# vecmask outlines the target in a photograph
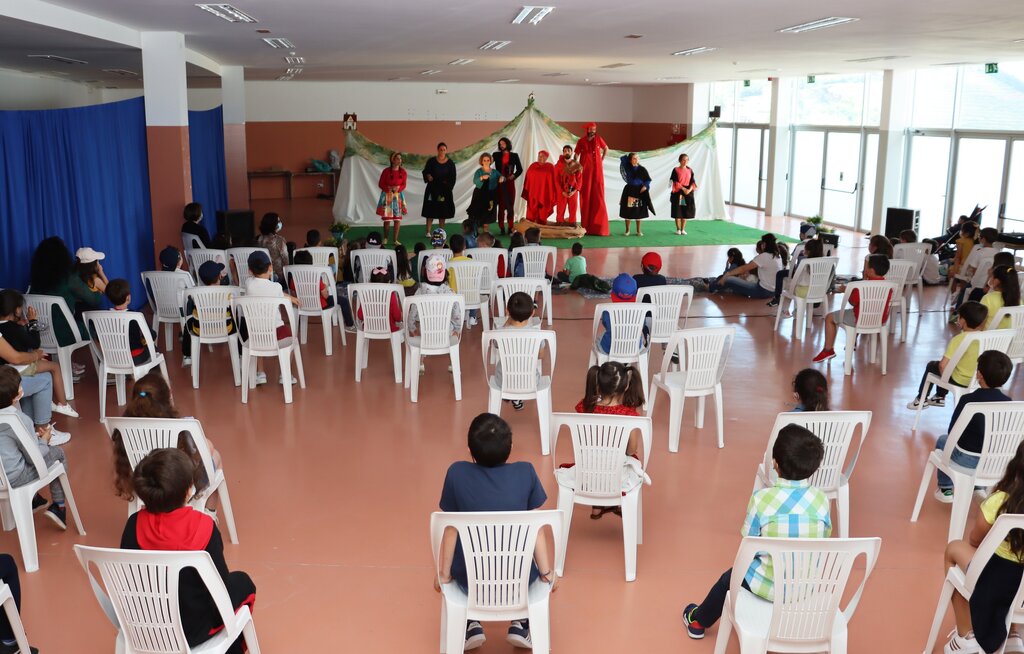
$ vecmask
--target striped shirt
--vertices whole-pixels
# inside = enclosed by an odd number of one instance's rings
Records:
[[[742,536],[754,536],[784,538],[825,538],[831,535],[830,503],[823,492],[809,484],[808,480],[792,481],[779,478],[772,487],[757,491],[751,496],[742,530]],[[772,561],[767,555],[759,554],[750,565],[745,577],[745,581],[753,593],[769,601],[773,600],[774,590]]]

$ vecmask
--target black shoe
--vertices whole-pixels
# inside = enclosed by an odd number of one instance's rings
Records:
[[[773,299],[768,302],[767,301],[767,306],[772,307],[776,307],[780,304],[780,300],[776,299],[773,298]]]
[[[679,355],[674,353],[671,357],[670,361],[672,364],[679,365],[680,363]]]
[[[17,644],[18,643],[13,643],[9,645],[0,643],[0,654],[20,654],[22,651]],[[38,654],[39,652],[38,648],[30,646],[31,654]]]
[[[511,400],[510,402],[513,407],[516,411],[522,411],[524,408],[524,402],[521,400]]]
[[[44,515],[55,523],[61,530],[67,530],[66,517],[66,509],[57,505],[55,502],[46,511]]]
[[[37,493],[32,500],[32,512],[36,513],[48,506],[49,502],[43,497]],[[2,650],[0,650],[0,654],[2,654]]]

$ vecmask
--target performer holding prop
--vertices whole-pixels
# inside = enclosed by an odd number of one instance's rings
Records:
[[[497,218],[501,234],[505,234],[506,223],[511,234],[515,220],[514,213],[514,208],[516,196],[515,180],[522,174],[523,170],[520,159],[517,153],[512,152],[512,143],[507,137],[501,137],[498,142],[498,151],[492,155],[493,166],[499,175],[497,193]]]
[[[468,219],[473,225],[474,234],[482,225],[487,232],[487,225],[494,222],[496,205],[495,192],[498,187],[500,175],[491,168],[492,162],[491,156],[485,153],[480,155],[479,160],[480,166],[474,174],[474,188],[469,206],[467,210]]]
[[[625,236],[630,235],[630,220],[634,220],[636,224],[636,236],[643,236],[641,229],[641,220],[648,217],[654,211],[649,193],[651,178],[646,168],[640,165],[638,156],[635,152],[620,157],[620,173],[625,183],[620,198],[620,217],[625,219]]]
[[[545,225],[555,206],[557,194],[557,186],[555,168],[553,164],[548,163],[549,155],[547,151],[541,150],[538,155],[538,161],[531,164],[526,174],[522,192],[522,196],[527,202],[527,219]]]
[[[607,143],[597,133],[597,124],[592,122],[586,125],[586,136],[578,141],[575,150],[576,158],[582,166],[582,175],[580,192],[581,214],[582,224],[588,234],[604,236],[609,235],[608,219],[605,198],[603,160],[608,150]]]
[[[396,152],[390,156],[390,166],[382,171],[379,181],[380,194],[376,212],[382,218],[384,225],[384,245],[388,244],[388,226],[393,224],[393,244],[399,244],[398,238],[402,217],[408,212],[403,193],[407,184],[407,173],[402,166],[402,156]]]
[[[556,165],[556,180],[557,184],[556,223],[563,224],[567,207],[569,215],[569,224],[575,224],[577,219],[577,212],[582,169],[579,163],[573,159],[573,146],[565,145],[562,150],[562,156]]]
[[[442,142],[437,145],[437,156],[428,160],[422,172],[426,187],[421,215],[426,219],[426,236],[430,237],[433,221],[437,219],[442,229],[445,225],[445,221],[454,217],[455,213],[455,205],[453,195],[457,172],[455,164],[447,156],[447,145]]]
[[[688,165],[688,155],[681,154],[678,160],[680,165],[672,171],[670,178],[671,184],[671,216],[675,219],[677,230],[677,235],[686,235],[685,226],[686,220],[694,218],[696,202],[694,192],[697,187],[693,170]]]

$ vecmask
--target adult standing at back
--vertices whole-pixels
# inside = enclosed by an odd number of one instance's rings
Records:
[[[288,264],[288,249],[286,240],[279,233],[283,228],[283,221],[277,212],[268,212],[262,217],[259,230],[260,234],[256,240],[257,247],[265,248],[269,251],[274,273],[281,284],[284,280],[283,267]]]
[[[609,229],[605,195],[603,160],[608,151],[607,143],[597,133],[597,124],[592,122],[585,125],[586,135],[577,142],[575,150],[575,158],[582,166],[582,173],[580,194],[581,214],[581,222],[589,235],[609,236]]]
[[[671,185],[671,216],[675,219],[677,235],[686,235],[685,226],[686,220],[694,218],[696,201],[694,193],[697,187],[693,170],[688,165],[689,158],[687,154],[681,154],[678,160],[679,166],[673,169],[670,177]]]
[[[424,167],[422,173],[426,186],[421,214],[426,219],[426,236],[430,236],[434,219],[439,221],[439,226],[443,229],[445,225],[445,221],[453,218],[455,214],[455,206],[453,194],[457,173],[455,164],[447,155],[447,145],[443,142],[437,144],[437,155],[429,159]]]
[[[501,137],[498,142],[498,151],[494,152],[492,156],[494,168],[499,174],[497,193],[497,220],[501,234],[505,234],[505,226],[507,222],[509,232],[513,230],[514,218],[514,207],[516,198],[515,181],[522,173],[523,169],[518,154],[512,151],[511,141],[506,137]]]

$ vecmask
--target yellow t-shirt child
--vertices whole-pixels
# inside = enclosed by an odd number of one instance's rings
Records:
[[[950,376],[950,380],[965,388],[969,385],[976,372],[979,353],[978,343],[971,344],[967,351],[957,364]],[[951,363],[953,357],[964,338],[966,332],[961,332],[953,337],[950,341],[944,354],[944,358],[950,359]]]

